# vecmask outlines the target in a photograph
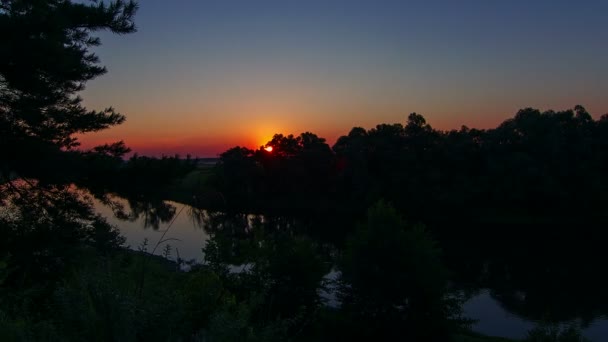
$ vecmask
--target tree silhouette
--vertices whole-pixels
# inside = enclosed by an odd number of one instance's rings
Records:
[[[441,262],[438,249],[422,226],[408,226],[399,216],[393,208],[383,202],[379,202],[368,210],[366,222],[358,226],[354,236],[349,239],[339,266],[342,273],[340,291],[344,311],[353,321],[353,328],[356,334],[381,340],[387,340],[398,337],[404,340],[448,340],[451,331],[450,320],[457,311],[447,298],[447,272]]]
[[[0,49],[0,198],[3,208],[0,218],[0,234],[2,257],[8,255],[10,271],[4,284],[18,291],[26,291],[31,285],[42,289],[32,301],[48,299],[55,283],[72,264],[76,263],[85,246],[95,246],[106,251],[121,245],[123,241],[114,227],[93,211],[90,198],[73,187],[74,182],[85,186],[97,180],[90,171],[94,165],[103,170],[114,170],[119,164],[119,158],[129,150],[121,142],[97,147],[88,151],[78,151],[79,142],[76,135],[105,129],[123,122],[125,118],[110,107],[101,111],[87,110],[78,94],[87,82],[105,73],[105,68],[99,65],[99,58],[89,50],[100,44],[100,39],[92,34],[105,29],[117,34],[127,34],[135,31],[133,20],[138,5],[133,1],[114,1],[74,2],[62,0],[35,1],[23,0],[1,0],[0,5],[0,32],[4,32]]]
[[[122,123],[125,118],[110,107],[100,111],[89,110],[84,107],[78,92],[84,89],[85,83],[105,73],[106,69],[99,65],[99,58],[90,51],[91,47],[100,45],[100,39],[91,34],[96,31],[109,30],[117,34],[127,34],[135,31],[133,20],[138,5],[133,1],[94,2],[90,4],[59,0],[40,1],[9,0],[0,2],[0,32],[11,32],[3,36],[3,42],[0,48],[0,157],[2,163],[2,176],[6,180],[13,172],[23,177],[48,178],[66,171],[65,162],[72,150],[79,145],[76,134],[98,131]],[[93,152],[120,155],[127,151],[121,142],[98,148]]]

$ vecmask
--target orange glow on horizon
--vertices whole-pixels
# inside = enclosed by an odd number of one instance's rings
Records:
[[[150,156],[172,155],[177,154],[184,156],[189,154],[195,157],[215,157],[233,147],[239,146],[254,150],[264,149],[268,153],[278,153],[266,149],[275,134],[298,136],[302,132],[311,132],[326,140],[331,148],[340,136],[347,135],[352,127],[362,127],[369,129],[382,122],[389,123],[404,122],[405,116],[389,110],[379,112],[386,113],[378,117],[367,116],[351,111],[338,111],[334,116],[322,111],[324,120],[315,117],[319,113],[303,110],[289,110],[281,111],[267,106],[265,113],[260,109],[255,111],[254,115],[245,119],[240,111],[236,114],[230,113],[216,117],[203,115],[191,117],[175,122],[153,116],[149,118],[138,112],[128,113],[128,120],[122,125],[99,132],[77,135],[82,144],[80,148],[86,150],[102,144],[123,140],[133,153]],[[458,115],[440,121],[436,119],[441,114],[428,115],[421,113],[434,128],[440,129],[457,127]],[[487,115],[487,122],[480,127],[493,127],[493,120],[499,122],[498,115]],[[350,118],[342,122],[340,117]],[[370,112],[365,110],[361,108],[361,112]],[[290,114],[279,114],[283,112]]]

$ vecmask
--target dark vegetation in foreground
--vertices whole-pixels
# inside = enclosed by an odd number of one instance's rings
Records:
[[[608,311],[607,284],[589,260],[605,260],[601,226],[606,224],[608,145],[608,116],[594,121],[582,106],[556,113],[525,109],[493,130],[462,129],[446,132],[432,129],[419,114],[410,114],[405,124],[380,125],[370,130],[355,128],[332,147],[310,132],[297,137],[277,135],[268,144],[274,152],[237,147],[224,152],[215,168],[198,170],[194,160],[174,158],[123,157],[130,150],[121,142],[79,151],[76,135],[120,125],[125,118],[110,108],[99,112],[86,110],[77,95],[86,82],[106,72],[89,49],[100,41],[89,34],[102,29],[121,34],[134,32],[133,17],[138,6],[132,1],[91,2],[4,0],[0,2],[0,29],[4,32],[0,58],[0,341],[310,341],[361,340],[451,341],[505,341],[472,333],[460,310],[463,301],[483,289],[489,289],[507,310],[543,324],[530,332],[527,341],[581,341],[579,325],[570,322],[581,319],[583,328]],[[133,220],[145,216],[148,227],[167,229],[177,212],[167,199],[180,199],[192,207],[188,214],[207,229],[211,239],[204,244],[205,262],[181,272],[184,261],[175,258],[169,248],[157,251],[159,244],[143,242],[139,251],[127,251],[118,229],[94,212],[90,195],[105,203],[120,219]],[[327,294],[336,302],[326,306]],[[116,197],[128,199],[127,208]]]

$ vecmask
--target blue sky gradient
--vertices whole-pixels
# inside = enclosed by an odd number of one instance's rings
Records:
[[[142,0],[136,20],[138,32],[125,37],[101,33],[103,45],[96,50],[110,73],[90,83],[83,95],[88,106],[99,109],[112,105],[127,116],[127,122],[121,127],[83,139],[85,144],[122,139],[139,151],[150,154],[179,152],[197,155],[214,155],[235,144],[257,147],[274,133],[297,133],[311,131],[327,138],[330,143],[354,126],[372,127],[379,123],[403,122],[410,112],[422,113],[434,127],[445,129],[458,128],[462,125],[485,128],[494,126],[511,116],[520,108],[563,109],[582,103],[595,117],[608,112],[608,1],[320,1]]]

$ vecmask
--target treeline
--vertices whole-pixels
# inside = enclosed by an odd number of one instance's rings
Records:
[[[85,187],[89,189],[102,185],[101,192],[114,192],[122,196],[127,196],[131,193],[143,196],[152,194],[167,195],[165,190],[176,180],[184,177],[196,168],[196,160],[189,157],[182,159],[179,155],[171,156],[163,156],[158,158],[143,156],[135,154],[126,160],[115,156],[97,153],[91,153],[82,158],[83,168],[82,176],[76,179]]]
[[[608,200],[608,115],[596,120],[580,105],[571,110],[542,112],[532,108],[523,109],[494,129],[481,130],[464,127],[458,130],[443,131],[432,128],[420,114],[410,114],[405,124],[381,124],[369,130],[357,127],[338,139],[332,149],[324,140],[309,132],[296,137],[277,134],[267,145],[273,147],[272,152],[235,147],[223,153],[211,184],[226,197],[226,207],[265,211],[289,211],[307,213],[345,212],[356,216],[379,199],[386,199],[408,218],[425,222],[464,219],[476,222],[511,223],[562,222],[573,219],[579,222],[581,217],[592,220],[606,219],[603,210]]]

